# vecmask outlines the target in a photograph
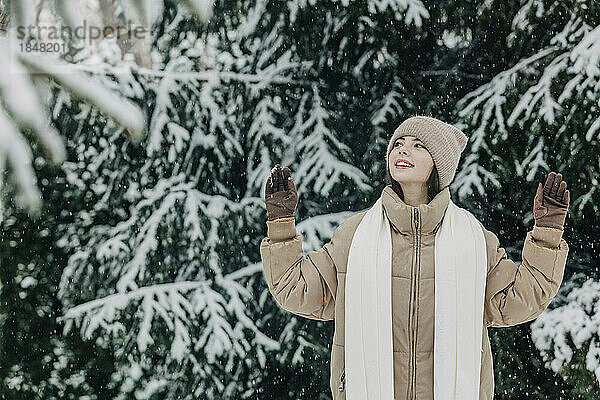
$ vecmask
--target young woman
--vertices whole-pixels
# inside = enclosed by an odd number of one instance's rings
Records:
[[[416,116],[407,119],[396,129],[388,145],[386,156],[386,186],[375,205],[343,221],[322,249],[304,254],[301,236],[296,232],[294,216],[298,198],[289,168],[275,167],[266,184],[267,236],[261,242],[260,250],[268,289],[282,308],[305,318],[336,321],[330,363],[330,387],[333,399],[393,399],[397,400],[492,399],[494,391],[493,363],[487,328],[512,326],[535,319],[547,306],[560,287],[569,247],[561,236],[571,196],[561,175],[550,172],[543,187],[539,184],[533,202],[535,225],[526,235],[520,265],[509,259],[495,234],[489,231],[467,211],[451,202],[449,188],[468,138],[458,129],[435,118]]]

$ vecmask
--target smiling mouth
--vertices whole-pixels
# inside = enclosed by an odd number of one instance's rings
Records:
[[[396,168],[403,169],[413,168],[414,166],[409,165],[402,163],[396,163],[395,166]]]

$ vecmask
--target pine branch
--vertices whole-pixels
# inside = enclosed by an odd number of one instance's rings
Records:
[[[178,291],[185,291],[194,289],[208,284],[205,282],[182,281],[178,282],[163,284],[159,284],[147,286],[130,291],[126,293],[117,293],[109,295],[105,297],[86,302],[71,308],[67,310],[63,316],[57,317],[57,321],[62,322],[72,319],[75,319],[95,309],[100,308],[110,303],[119,304],[127,304],[132,300],[159,292]]]
[[[115,75],[134,72],[146,77],[157,78],[161,79],[167,77],[179,81],[219,81],[223,82],[232,81],[236,81],[248,83],[256,83],[286,86],[299,86],[308,87],[313,85],[313,82],[282,77],[265,77],[265,75],[249,74],[214,70],[181,72],[155,70],[144,68],[130,67],[120,67],[110,66],[110,68],[104,67],[93,67],[85,65],[71,65],[66,70],[79,71],[104,75],[108,74]],[[313,64],[311,62],[303,62],[295,65],[305,66]]]

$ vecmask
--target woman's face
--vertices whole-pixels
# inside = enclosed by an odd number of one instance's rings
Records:
[[[414,136],[403,136],[396,139],[388,158],[388,167],[392,178],[403,186],[406,185],[425,185],[429,177],[434,165],[432,157],[422,142]],[[396,163],[402,159],[406,160],[414,166],[407,169]]]

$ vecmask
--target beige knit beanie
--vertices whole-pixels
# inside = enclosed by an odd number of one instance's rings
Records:
[[[389,155],[397,138],[401,136],[414,136],[422,141],[431,155],[439,175],[440,190],[443,189],[451,183],[454,177],[460,158],[462,152],[466,146],[468,140],[465,134],[457,128],[436,118],[424,116],[413,116],[403,121],[394,132],[388,144],[386,156],[386,175],[391,182],[391,176],[389,170]]]

